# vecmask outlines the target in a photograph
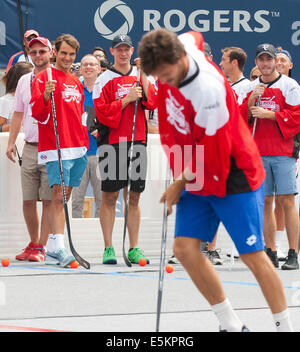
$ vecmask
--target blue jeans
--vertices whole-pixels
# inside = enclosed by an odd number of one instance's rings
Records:
[[[265,195],[270,196],[275,194],[280,195],[297,194],[296,171],[296,159],[292,157],[284,156],[262,156],[263,164],[266,172],[265,189]]]

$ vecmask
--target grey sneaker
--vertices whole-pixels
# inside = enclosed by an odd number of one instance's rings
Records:
[[[287,259],[286,257],[286,261],[281,267],[282,270],[298,270],[299,268],[298,258],[298,254],[293,249],[289,249]]]
[[[209,260],[210,260],[213,265],[223,265],[223,261],[220,257],[219,252],[221,250],[210,250],[207,252],[207,256]]]
[[[73,255],[68,254],[67,250],[64,248],[59,248],[57,251],[53,252],[47,252],[46,255],[46,259],[45,264],[52,265],[59,265],[63,267],[67,267],[71,262],[75,261],[75,259]]]
[[[179,260],[176,258],[174,254],[169,258],[168,263],[169,264],[180,264]]]

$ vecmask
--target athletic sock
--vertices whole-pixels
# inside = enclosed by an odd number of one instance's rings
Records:
[[[292,332],[294,331],[291,323],[288,309],[285,310],[279,313],[273,314],[274,321],[276,326],[277,332]]]
[[[49,234],[47,246],[47,250],[50,252],[54,252],[58,250],[59,248],[63,248],[65,247],[64,242],[64,235],[62,234]]]
[[[242,323],[233,309],[228,299],[226,298],[223,302],[215,305],[212,305],[211,307],[216,316],[219,321],[222,330],[225,330],[229,332],[241,332],[242,330],[243,325]]]

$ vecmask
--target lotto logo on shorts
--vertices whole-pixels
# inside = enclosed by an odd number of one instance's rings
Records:
[[[257,238],[254,234],[247,238],[247,242],[246,240],[247,245],[251,246],[255,244],[257,242]]]
[[[47,156],[46,155],[42,155],[39,157],[43,160],[46,160],[47,158]]]

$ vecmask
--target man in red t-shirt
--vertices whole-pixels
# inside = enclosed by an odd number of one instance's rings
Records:
[[[31,105],[33,115],[38,122],[39,132],[38,161],[46,164],[49,184],[52,188],[51,217],[52,237],[49,236],[46,264],[52,259],[64,267],[68,266],[75,258],[66,252],[64,245],[64,233],[65,221],[64,206],[62,200],[62,192],[54,127],[51,105],[50,94],[54,94],[58,130],[67,200],[70,198],[72,187],[79,187],[87,162],[86,153],[88,149],[89,143],[86,125],[86,119],[83,107],[84,96],[82,83],[73,75],[69,71],[75,59],[79,46],[78,40],[69,34],[57,38],[55,44],[55,52],[56,60],[55,67],[52,67],[52,80],[48,82],[47,71],[45,70],[38,74],[33,82]]]
[[[290,322],[282,284],[279,277],[264,250],[263,236],[264,170],[257,147],[246,124],[239,114],[239,108],[230,84],[217,67],[206,58],[203,52],[203,39],[201,33],[191,32],[179,36],[163,28],[147,33],[141,40],[138,51],[144,73],[156,75],[159,79],[158,94],[158,104],[159,126],[162,144],[166,150],[175,180],[167,189],[160,200],[166,202],[170,215],[173,205],[177,203],[174,249],[174,253],[187,271],[198,289],[206,298],[219,321],[223,331],[248,331],[237,316],[225,294],[214,267],[200,249],[201,240],[211,242],[221,221],[229,233],[237,248],[241,258],[254,274],[274,315],[274,321],[278,331],[291,331],[292,327]]]
[[[150,82],[145,74],[141,71],[141,85],[137,88],[137,73],[140,61],[136,60],[136,66],[131,65],[130,61],[134,50],[131,39],[126,35],[119,35],[114,38],[110,51],[114,59],[114,65],[98,77],[94,87],[93,94],[95,113],[101,125],[99,141],[100,166],[102,198],[100,206],[100,218],[104,239],[105,249],[103,259],[103,264],[116,264],[117,261],[112,243],[112,234],[115,217],[115,208],[120,189],[124,189],[123,195],[126,200],[128,177],[128,154],[132,138],[133,122],[136,99],[140,99],[137,106],[137,111],[134,142],[134,161],[140,165],[134,167],[135,175],[131,179],[131,186],[127,225],[129,234],[130,248],[128,255],[129,260],[133,263],[137,263],[144,255],[138,245],[138,235],[140,219],[139,198],[145,187],[147,161],[146,146],[146,122],[144,109],[153,110],[155,106],[155,86]]]

